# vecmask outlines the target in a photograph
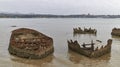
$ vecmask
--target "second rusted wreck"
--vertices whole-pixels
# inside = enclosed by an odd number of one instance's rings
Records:
[[[79,41],[71,41],[73,40],[68,41],[68,47],[69,49],[79,53],[88,57],[92,58],[96,58],[104,55],[111,52],[111,49],[112,41],[110,38],[107,42],[107,45],[103,47],[102,45],[100,49],[97,48],[99,47],[95,48],[94,47],[95,43],[94,45],[93,41],[89,44],[87,44],[83,43],[82,46],[77,42]],[[87,45],[90,45],[90,47],[87,47]]]
[[[39,59],[47,56],[52,53],[53,53],[54,49],[53,44],[53,39],[35,30],[26,28],[19,28],[21,29],[17,29],[13,31],[12,30],[12,35],[11,35],[9,47],[8,49],[10,54],[25,58],[35,59]]]
[[[81,29],[81,27],[77,27],[79,28],[73,28],[73,33],[76,34],[96,34],[97,32],[97,30],[96,29],[88,28]]]
[[[120,36],[120,28],[113,28],[111,34],[111,35],[116,36]]]

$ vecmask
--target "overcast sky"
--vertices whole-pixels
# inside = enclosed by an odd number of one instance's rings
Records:
[[[15,13],[15,12],[22,13],[32,13],[47,14],[88,14],[86,13],[95,14],[120,14],[120,0],[0,0],[0,12],[4,12]]]

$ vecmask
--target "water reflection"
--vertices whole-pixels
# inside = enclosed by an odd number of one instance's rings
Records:
[[[86,35],[89,36],[97,36],[97,34],[83,34],[73,33],[73,37]]]
[[[26,65],[29,67],[40,67],[49,66],[50,63],[52,63],[54,56],[53,54],[46,57],[47,58],[39,59],[27,59],[21,58],[14,56],[10,56],[10,58],[12,62],[12,67],[20,67],[25,66],[26,67]]]
[[[112,35],[110,36],[114,39],[120,40],[120,36],[116,36]]]
[[[118,36],[111,35],[112,40],[113,38],[113,43],[118,44],[119,46],[120,41],[120,37]]]
[[[109,53],[101,57],[97,58],[89,58],[84,56],[80,54],[78,54],[70,50],[68,50],[68,56],[69,60],[75,64],[81,64],[85,67],[101,67],[101,66],[105,67],[109,67],[109,65],[108,64],[111,58],[111,53]]]

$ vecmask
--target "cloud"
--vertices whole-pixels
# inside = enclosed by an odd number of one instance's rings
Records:
[[[44,13],[51,14],[49,13],[56,14],[80,14],[85,13],[100,14],[118,14],[120,11],[120,1],[118,0],[0,0],[0,10],[3,12],[14,12],[29,13]]]

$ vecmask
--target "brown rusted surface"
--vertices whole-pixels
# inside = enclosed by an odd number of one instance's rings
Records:
[[[89,44],[83,44],[81,47],[80,44],[76,41],[71,41],[73,40],[68,41],[68,48],[74,51],[86,56],[92,58],[96,58],[104,55],[111,52],[111,49],[112,41],[110,38],[107,42],[107,45],[103,47],[102,45],[100,49],[98,49],[98,47],[94,49],[94,43],[92,42]],[[91,47],[86,47],[87,45],[91,45]],[[83,46],[83,47],[82,48],[82,46]]]
[[[12,34],[10,40],[10,44],[8,49],[10,54],[13,54],[20,57],[29,58],[35,58],[33,59],[41,58],[45,57],[50,54],[54,51],[53,44],[53,39],[37,31],[31,29],[23,28],[19,28],[21,29],[17,29],[13,31],[12,30]]]
[[[73,33],[76,34],[96,34],[97,32],[97,30],[96,29],[88,28],[81,29],[80,27],[76,28],[73,28]]]
[[[112,35],[116,36],[120,36],[120,28],[113,28],[111,34]]]

